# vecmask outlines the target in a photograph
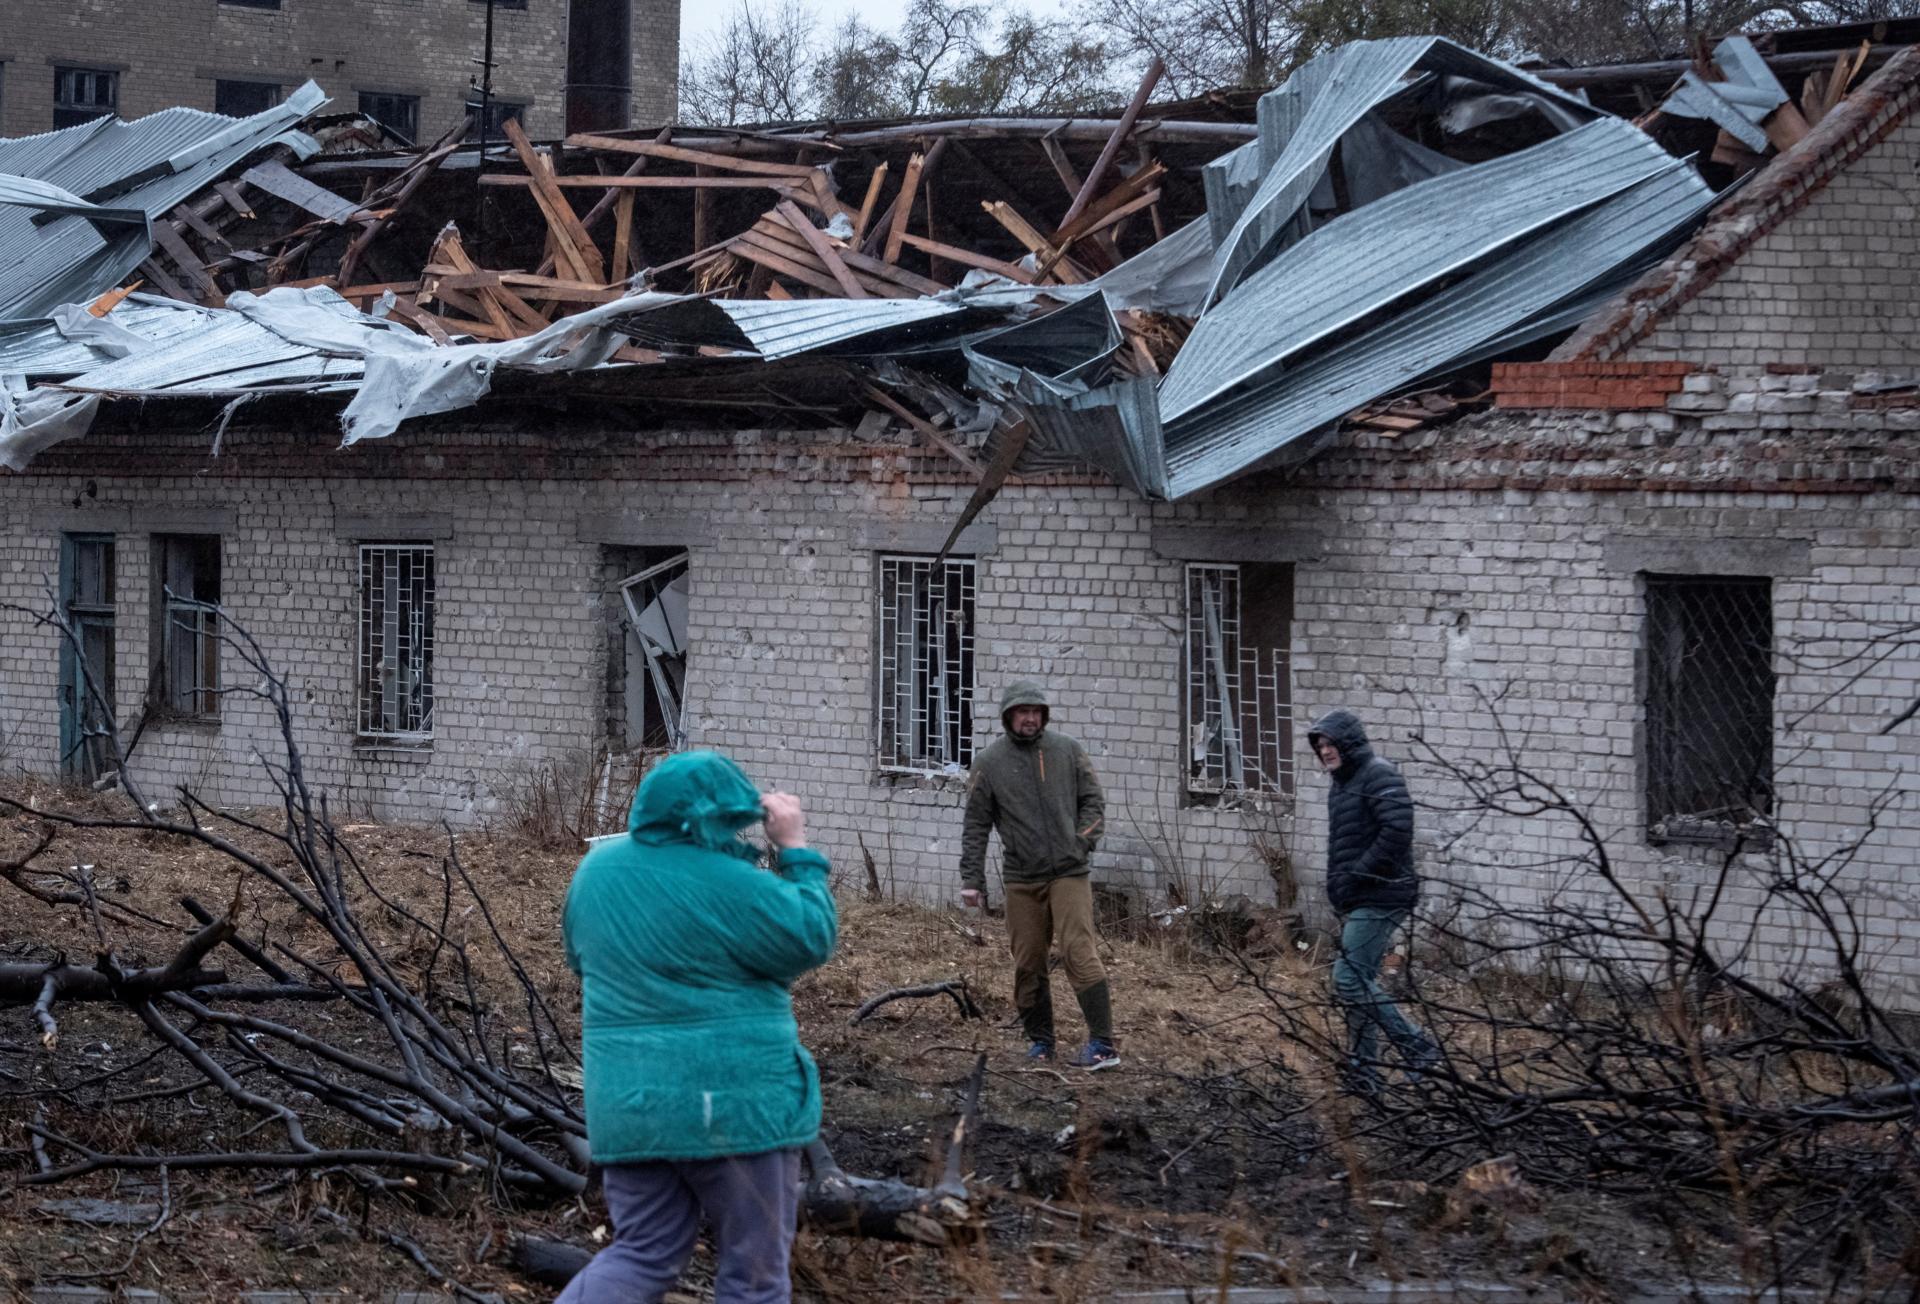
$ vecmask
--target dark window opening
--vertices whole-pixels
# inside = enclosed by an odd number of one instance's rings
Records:
[[[78,125],[117,113],[119,73],[115,71],[74,67],[55,67],[54,125],[56,129]]]
[[[218,536],[162,535],[153,537],[154,587],[150,641],[152,661],[150,701],[157,713],[180,718],[217,719],[220,697],[218,606],[220,599],[221,542]]]
[[[234,117],[248,117],[275,106],[281,99],[281,87],[277,84],[253,81],[218,79],[215,84],[215,112]]]
[[[420,96],[377,92],[360,92],[358,98],[358,112],[378,122],[391,135],[398,137],[410,145],[418,142]]]
[[[1763,578],[1646,576],[1647,625],[1646,770],[1649,831],[1656,841],[1729,844],[1765,838],[1763,824],[1772,813],[1774,670],[1770,579]]]
[[[1186,787],[1190,797],[1214,801],[1240,796],[1286,796],[1294,792],[1296,772],[1290,656],[1294,572],[1290,565],[1193,563],[1186,568],[1183,716]]]
[[[278,10],[280,6],[280,0],[219,0],[219,4],[236,7],[243,7],[272,10]]]
[[[504,140],[504,123],[510,119],[524,124],[525,103],[503,101],[495,97],[488,102],[484,116],[486,129],[485,136],[488,141]],[[470,117],[467,139],[472,142],[481,139],[481,104],[478,90],[469,89],[465,108]]]
[[[111,733],[116,717],[116,543],[111,535],[68,534],[62,537],[62,608],[73,635],[63,637],[60,651],[61,771],[88,781],[97,778],[112,768],[114,757]]]

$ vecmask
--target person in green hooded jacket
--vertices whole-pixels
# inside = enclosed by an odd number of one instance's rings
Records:
[[[562,1304],[658,1300],[673,1286],[691,1253],[702,1213],[713,1227],[718,1261],[714,1295],[719,1304],[782,1304],[790,1298],[789,1256],[800,1192],[799,1153],[818,1133],[822,1106],[816,1065],[799,1040],[788,986],[831,956],[838,936],[827,858],[805,845],[804,816],[796,797],[760,793],[734,763],[713,752],[673,755],[652,768],[636,795],[626,837],[598,844],[583,858],[570,887],[562,920],[568,964],[582,978],[585,1108],[590,1153],[601,1172],[615,1237],[559,1296]],[[739,835],[762,820],[772,851],[771,871],[759,867],[760,852]]]
[[[1001,842],[1008,934],[1015,965],[1015,1001],[1030,1043],[1028,1058],[1042,1061],[1053,1057],[1055,1036],[1048,966],[1050,949],[1057,936],[1065,970],[1087,1023],[1088,1041],[1071,1063],[1094,1072],[1120,1065],[1113,1035],[1109,981],[1098,953],[1088,861],[1104,829],[1104,798],[1088,755],[1077,741],[1049,728],[1050,708],[1039,685],[1021,680],[1009,686],[1000,703],[1005,734],[976,755],[971,766],[961,849],[962,903],[972,907],[983,903],[986,852],[991,831],[998,830]]]

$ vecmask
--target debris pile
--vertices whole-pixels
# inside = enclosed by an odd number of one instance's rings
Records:
[[[1799,71],[1794,95],[1752,43],[1737,36],[1672,76],[1664,104],[1628,122],[1562,85],[1603,86],[1589,71],[1532,74],[1433,37],[1354,42],[1309,61],[1273,92],[1153,106],[1157,66],[1114,118],[1004,118],[574,136],[541,146],[508,121],[504,142],[470,143],[463,128],[420,149],[372,150],[366,122],[326,116],[311,84],[268,112],[240,121],[184,109],[0,143],[0,462],[17,470],[48,445],[83,434],[105,401],[163,396],[239,404],[272,394],[346,394],[346,441],[388,435],[408,419],[477,403],[506,368],[522,393],[553,385],[650,413],[849,424],[871,411],[946,453],[989,493],[1010,474],[1092,466],[1146,497],[1180,498],[1252,470],[1297,462],[1344,420],[1397,434],[1484,399],[1486,363],[1534,357],[1630,285],[1695,229],[1724,186],[1800,140],[1886,52],[1868,45]],[[1675,151],[1717,132],[1710,159]]]

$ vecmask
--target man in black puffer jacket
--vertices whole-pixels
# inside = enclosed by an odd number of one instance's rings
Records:
[[[1379,969],[1392,940],[1418,900],[1419,885],[1412,858],[1414,811],[1408,788],[1395,766],[1375,754],[1356,714],[1339,708],[1327,714],[1309,728],[1308,740],[1332,780],[1328,798],[1327,895],[1344,922],[1333,973],[1334,992],[1343,1009],[1349,1032],[1348,1078],[1359,1089],[1377,1089],[1379,1082],[1379,1034],[1382,1029],[1411,1070],[1428,1068],[1438,1056],[1433,1041],[1409,1022],[1376,982]]]

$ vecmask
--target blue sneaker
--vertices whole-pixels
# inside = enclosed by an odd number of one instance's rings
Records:
[[[1033,1041],[1026,1054],[1026,1060],[1034,1062],[1044,1062],[1053,1060],[1055,1055],[1054,1043],[1047,1041]]]
[[[1092,1039],[1071,1061],[1072,1066],[1091,1072],[1095,1072],[1120,1067],[1121,1059],[1113,1045],[1106,1040]]]

